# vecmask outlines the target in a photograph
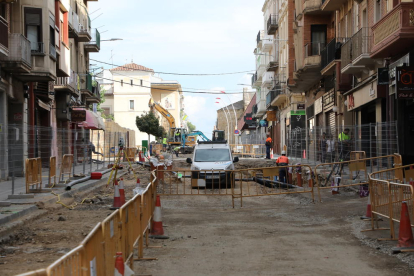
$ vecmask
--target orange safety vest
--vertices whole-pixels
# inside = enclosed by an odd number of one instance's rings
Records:
[[[286,166],[289,162],[288,157],[284,156],[280,156],[276,161],[277,164],[286,164]]]
[[[266,143],[270,143],[271,145],[272,141],[271,136],[270,138],[269,136],[266,140]]]

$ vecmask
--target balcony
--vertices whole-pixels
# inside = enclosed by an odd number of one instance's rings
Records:
[[[87,97],[92,97],[94,96],[93,93],[92,76],[90,74],[86,74],[88,75],[82,76],[81,83],[81,93]]]
[[[0,16],[0,54],[7,55],[9,54],[9,40],[8,27],[8,23],[4,18]]]
[[[274,72],[265,72],[263,76],[262,82],[262,86],[267,87],[271,88],[270,87],[272,86],[274,78]]]
[[[257,48],[261,49],[262,45],[262,39],[264,35],[264,31],[259,31],[256,38],[257,44]]]
[[[349,39],[347,38],[333,38],[321,52],[321,71],[322,75],[328,75],[332,74],[335,68],[336,61],[340,60],[341,58],[341,45]]]
[[[30,41],[20,34],[12,33],[8,34],[9,52],[8,56],[0,56],[0,64],[3,69],[9,72],[16,73],[28,73],[31,71],[32,65],[31,50],[31,46]]]
[[[273,47],[273,37],[266,35],[262,38],[262,51],[265,52],[270,52]]]
[[[278,107],[284,104],[287,100],[285,85],[279,83],[274,85],[274,87],[270,90],[266,96],[266,105],[267,109],[268,109],[273,106],[274,107]]]
[[[88,97],[86,97],[86,102],[89,103],[100,103],[100,88],[99,84],[96,84],[96,86],[93,86],[92,89],[92,96]]]
[[[373,45],[371,53],[371,58],[383,58],[393,56],[410,51],[414,45],[414,21],[413,17],[414,3],[401,3],[396,6],[378,22],[372,27],[373,35]]]
[[[256,104],[252,106],[252,116],[253,118],[257,118],[257,111],[258,109],[257,104]]]
[[[303,6],[303,14],[312,14],[319,13],[321,12],[321,8],[322,0],[305,0]]]
[[[317,42],[313,42],[305,45],[304,52],[305,53],[304,66],[303,68],[304,70],[308,69],[317,68],[319,69],[321,65],[321,52],[324,47],[325,47],[325,43]]]
[[[270,35],[274,35],[276,32],[278,28],[278,18],[276,14],[273,14],[269,16],[267,23],[267,34]]]
[[[366,67],[369,67],[375,64],[375,60],[370,57],[372,37],[370,35],[370,28],[361,28],[358,32],[351,37],[341,48],[341,74],[358,74],[362,72]]]
[[[344,4],[348,2],[348,0],[322,0],[321,10],[324,11],[334,11],[339,10],[342,6]]]
[[[57,54],[56,49],[54,45],[50,43],[49,46],[49,55],[55,62],[57,59]]]
[[[255,87],[260,87],[261,85],[262,80],[261,77],[259,79],[258,76],[257,71],[252,77],[252,86]]]
[[[84,48],[86,52],[99,52],[100,48],[100,34],[98,30],[96,29],[92,29],[92,36],[94,40],[84,44]]]
[[[80,30],[79,21],[79,17],[77,13],[76,13],[72,10],[70,10],[69,13],[69,18],[68,22],[69,28],[69,37],[72,38],[78,38],[79,30]]]
[[[55,82],[55,91],[57,92],[61,92],[70,93],[74,96],[79,97],[79,93],[77,87],[78,87],[77,82],[78,76],[72,69],[69,77],[58,77],[56,81]]]
[[[89,15],[86,14],[86,11],[82,11],[79,15],[79,26],[78,39],[77,37],[78,42],[88,42],[92,40],[91,31],[91,21]]]
[[[269,57],[265,54],[260,54],[258,55],[257,56],[257,71],[258,79],[261,79],[263,74],[266,72],[266,62],[268,58]]]
[[[277,71],[277,70],[279,66],[279,61],[278,54],[276,57],[272,57],[272,58],[269,62],[266,67],[266,71],[268,72],[272,72]]]

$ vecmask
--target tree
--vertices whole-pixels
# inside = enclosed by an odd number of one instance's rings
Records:
[[[189,131],[189,132],[193,132],[196,128],[197,127],[190,122],[187,123],[187,124]]]
[[[148,134],[148,144],[150,144],[150,135],[152,135],[156,137],[161,137],[159,136],[160,132],[160,127],[158,119],[153,113],[145,113],[140,116],[136,116],[136,124],[139,131],[143,132]],[[161,135],[162,137],[162,132]]]

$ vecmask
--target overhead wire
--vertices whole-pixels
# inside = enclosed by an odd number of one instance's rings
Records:
[[[144,70],[134,69],[134,71],[153,72],[153,73],[166,74],[172,75],[191,76],[210,76],[227,75],[240,74],[245,73],[254,72],[257,70],[252,70],[235,72],[217,73],[205,73],[201,74],[201,73],[196,74],[192,73],[177,73],[165,72],[150,70]],[[104,64],[115,66],[128,69],[131,70],[131,68],[123,65],[117,65],[110,63],[93,59],[90,59],[90,60]]]

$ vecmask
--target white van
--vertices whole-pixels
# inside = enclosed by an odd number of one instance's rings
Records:
[[[191,164],[192,176],[192,187],[217,188],[230,188],[232,181],[234,184],[234,175],[232,172],[234,169],[234,164],[240,160],[237,156],[233,159],[230,148],[226,141],[210,141],[208,142],[199,142],[194,149],[193,158],[187,158],[187,163]]]

